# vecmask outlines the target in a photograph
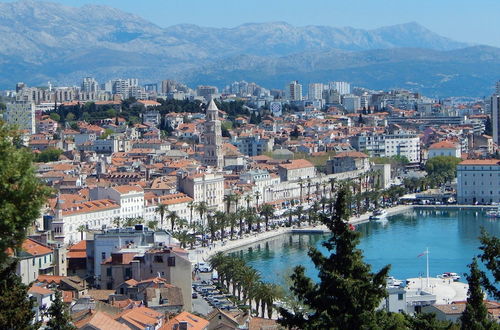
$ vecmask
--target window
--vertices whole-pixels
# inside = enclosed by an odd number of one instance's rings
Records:
[[[168,257],[168,261],[167,259],[168,265],[170,267],[175,267],[175,257]]]
[[[132,269],[130,268],[125,268],[125,277],[130,277],[128,278],[132,277]]]
[[[112,268],[110,267],[106,269],[106,275],[109,277],[113,276],[112,275]]]
[[[106,260],[106,252],[102,252],[101,256],[103,261],[105,258]]]
[[[155,255],[154,258],[154,262],[157,263],[163,263],[163,256],[161,255]]]
[[[398,300],[403,300],[404,296],[402,293],[399,293],[398,296]]]

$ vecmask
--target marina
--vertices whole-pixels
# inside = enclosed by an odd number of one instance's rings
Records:
[[[448,281],[449,279],[436,277],[452,271],[460,276],[468,270],[467,265],[471,262],[472,258],[480,252],[478,237],[483,226],[491,235],[500,236],[500,223],[495,219],[487,218],[485,210],[478,208],[470,208],[463,210],[456,208],[412,208],[395,215],[389,215],[386,222],[371,221],[357,224],[355,229],[362,233],[359,247],[363,250],[365,261],[369,263],[375,271],[391,263],[390,275],[397,279],[426,278],[426,258],[417,257],[429,247],[429,267],[430,277],[440,281]],[[314,246],[327,253],[321,244],[328,234],[311,232],[298,234],[287,233],[235,249],[231,253],[239,255],[260,272],[263,279],[270,282],[286,285],[285,277],[291,273],[293,267],[300,264],[306,266],[306,274],[316,279],[316,271],[307,255],[309,246]]]

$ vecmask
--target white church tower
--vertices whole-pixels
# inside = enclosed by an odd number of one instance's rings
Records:
[[[205,138],[204,143],[204,151],[203,164],[221,169],[224,167],[224,158],[222,148],[222,136],[221,123],[219,119],[218,120],[219,110],[212,98],[206,111],[205,131],[204,134]]]

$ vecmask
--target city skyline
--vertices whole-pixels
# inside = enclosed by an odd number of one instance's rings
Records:
[[[258,0],[251,3],[225,1],[207,2],[196,0],[184,1],[172,0],[167,3],[157,0],[152,0],[140,4],[135,1],[101,0],[52,0],[52,2],[70,6],[80,6],[88,4],[110,6],[137,15],[162,27],[166,27],[178,24],[194,24],[208,27],[229,28],[248,23],[283,22],[298,26],[321,25],[336,27],[351,27],[363,29],[374,29],[385,26],[416,22],[443,36],[465,42],[500,47],[500,36],[495,32],[500,30],[500,23],[494,15],[500,10],[500,1],[481,0],[473,3],[462,0],[457,1],[447,0],[437,2],[428,0],[402,2],[394,0],[384,0],[375,2],[364,0],[359,0],[348,2],[317,0],[304,6],[299,0],[269,2]],[[15,2],[11,0],[0,0],[0,2]]]

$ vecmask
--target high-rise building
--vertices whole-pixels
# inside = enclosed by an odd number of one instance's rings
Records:
[[[287,90],[286,88],[288,98],[293,101],[298,101],[302,100],[302,85],[297,81],[292,81],[288,86]]]
[[[219,110],[212,98],[206,110],[206,116],[204,136],[205,137],[204,144],[204,154],[203,161],[205,165],[207,165],[222,169],[224,166],[224,160],[222,148],[222,138],[221,123],[219,119],[218,120]]]
[[[329,89],[333,89],[337,91],[340,95],[350,94],[351,92],[351,88],[350,83],[341,81],[335,81],[329,83]]]
[[[99,89],[99,85],[95,78],[89,77],[85,77],[82,82],[82,84],[81,88],[83,92],[92,92],[96,93]]]
[[[349,95],[344,95],[342,98],[342,104],[345,110],[350,113],[354,113],[355,112],[361,108],[361,100],[359,96],[348,94]]]
[[[206,86],[202,85],[197,87],[197,95],[200,96],[204,97],[207,101],[214,98],[218,93],[218,88],[214,86]]]
[[[17,126],[18,129],[24,130],[28,130],[32,134],[34,134],[36,129],[35,120],[35,104],[30,102],[19,102],[17,103],[9,103],[6,105],[5,120],[8,124]]]
[[[491,98],[491,108],[492,128],[492,135],[494,143],[499,144],[500,140],[500,93],[496,93],[498,94],[493,94]]]
[[[323,97],[322,93],[324,88],[322,83],[311,83],[310,85],[309,83],[308,95],[308,99],[311,100],[319,100],[323,98]]]

